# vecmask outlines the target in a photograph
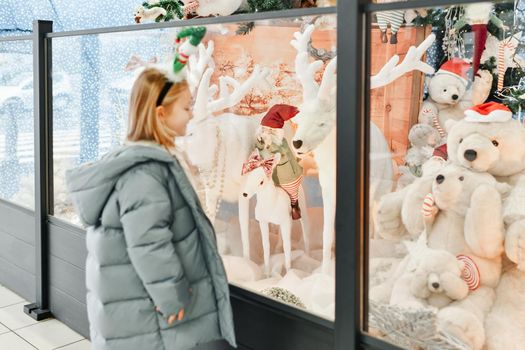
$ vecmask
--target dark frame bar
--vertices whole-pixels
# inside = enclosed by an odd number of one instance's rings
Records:
[[[152,23],[124,26],[98,28],[85,30],[58,32],[54,32],[46,34],[46,38],[54,38],[72,36],[79,36],[126,32],[156,29],[172,28],[218,24],[227,24],[259,21],[277,19],[296,18],[306,16],[311,16],[337,14],[336,7],[325,7],[323,8],[316,8],[294,9],[278,11],[259,12],[246,14],[238,14],[229,16],[189,19],[191,20],[176,21],[157,23]]]
[[[19,36],[12,36],[0,37],[0,43],[3,42],[25,41],[33,41],[34,36],[32,35],[21,35]]]
[[[52,94],[51,71],[51,42],[45,39],[45,34],[51,32],[53,23],[49,21],[33,21],[33,55],[34,97],[34,134],[35,156],[35,256],[36,302],[24,306],[24,312],[36,320],[46,319],[52,316],[49,308],[49,244],[47,220],[49,213],[49,204],[52,199],[49,194],[53,191],[50,181],[50,174],[52,163],[52,151],[49,147],[52,143],[51,110]]]

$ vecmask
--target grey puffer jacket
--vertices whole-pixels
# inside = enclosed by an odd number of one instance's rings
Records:
[[[86,238],[88,253],[86,266],[87,304],[92,345],[94,350],[181,350],[190,349],[199,344],[223,338],[236,347],[227,278],[216,245],[214,229],[201,208],[197,196],[179,162],[162,147],[132,145],[122,147],[99,160],[68,171],[66,175],[67,185],[77,214],[88,228]],[[186,309],[184,319],[168,325],[167,318],[182,308]]]

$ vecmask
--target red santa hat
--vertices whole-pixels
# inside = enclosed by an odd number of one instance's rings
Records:
[[[461,80],[467,86],[469,77],[468,72],[471,67],[470,63],[460,58],[452,58],[441,65],[440,69],[436,73],[436,75],[442,74],[446,74],[454,76]]]
[[[468,109],[464,112],[465,116],[465,120],[471,122],[480,122],[484,123],[495,122],[505,122],[512,119],[512,111],[507,107],[502,104],[494,102],[489,102],[475,106]]]
[[[281,104],[272,106],[262,120],[261,123],[262,126],[273,128],[280,129],[284,126],[284,122],[292,118],[300,112],[296,107],[289,105]]]

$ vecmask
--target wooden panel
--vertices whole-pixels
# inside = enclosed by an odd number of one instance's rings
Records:
[[[83,271],[85,268],[85,263],[87,255],[87,250],[85,240],[85,233],[80,233],[52,223],[49,223],[49,234],[50,254],[70,263]]]
[[[89,339],[89,327],[86,304],[80,302],[66,293],[52,285],[49,292],[50,300],[50,308],[53,314],[53,316],[83,336]]]
[[[399,78],[387,86],[370,91],[370,116],[372,121],[382,130],[393,153],[394,159],[398,165],[404,164],[404,156],[408,147],[408,133],[412,125],[417,122],[417,118],[422,99],[423,75],[419,72],[412,72]],[[371,40],[371,71],[374,75],[384,66],[393,55],[399,55],[402,62],[410,46],[417,45],[427,36],[426,29],[419,27],[402,27],[398,34],[399,43],[395,45],[382,43],[380,39],[380,30],[373,26]]]
[[[1,229],[5,232],[9,233],[26,242],[32,245],[35,245],[35,225],[34,212],[2,200],[0,200],[0,217]]]
[[[8,261],[29,273],[34,275],[35,271],[35,247],[21,240],[9,233],[4,232],[0,229],[0,257]]]
[[[68,294],[80,302],[86,303],[85,271],[61,259],[51,256],[50,257],[49,265],[50,267],[50,284]]]
[[[30,302],[34,301],[36,297],[35,290],[36,292],[35,276],[25,270],[18,267],[7,260],[0,258],[0,284],[4,285],[7,288],[18,294]]]

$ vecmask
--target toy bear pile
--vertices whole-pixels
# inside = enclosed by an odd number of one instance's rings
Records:
[[[505,105],[495,102],[486,102],[492,85],[492,75],[481,71],[469,88],[466,74],[470,67],[464,60],[453,58],[444,63],[428,83],[429,97],[422,106],[418,124],[413,126],[408,136],[412,146],[406,156],[407,169],[399,180],[397,190],[382,197],[375,214],[376,239],[372,240],[371,248],[390,242],[397,250],[405,241],[409,252],[397,254],[398,259],[380,280],[374,275],[377,263],[371,255],[370,302],[411,311],[418,310],[432,311],[436,319],[436,331],[458,340],[467,349],[521,349],[525,341],[525,127]],[[393,330],[371,329],[382,336]]]
[[[451,349],[523,349],[525,342],[525,126],[522,121],[521,105],[525,95],[520,96],[521,102],[510,105],[506,94],[515,87],[516,81],[525,74],[514,51],[519,44],[514,33],[509,37],[486,36],[487,25],[491,23],[497,28],[509,29],[497,18],[492,4],[484,3],[448,8],[442,12],[446,17],[443,42],[444,59],[436,73],[431,76],[426,85],[428,96],[422,105],[418,119],[407,135],[410,147],[405,156],[405,165],[399,168],[400,175],[395,191],[383,196],[371,210],[375,231],[370,241],[369,295],[370,301],[370,332],[405,347]],[[463,33],[467,23],[475,41],[472,60],[465,60],[464,50],[447,50],[452,39]],[[430,339],[427,332],[409,322],[426,321],[430,316],[432,322],[425,323],[437,336]],[[499,53],[497,66],[482,62],[493,62]],[[518,87],[525,86],[523,78]]]

